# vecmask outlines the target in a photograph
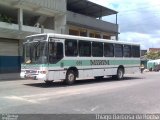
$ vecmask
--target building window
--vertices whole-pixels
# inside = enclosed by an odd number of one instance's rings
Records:
[[[110,36],[104,35],[103,34],[103,39],[110,39]]]
[[[77,30],[69,29],[69,35],[72,35],[79,36],[79,31]]]
[[[85,31],[80,31],[80,36],[82,36],[86,37],[87,36],[87,32]]]
[[[101,38],[101,35],[98,33],[91,33],[90,32],[89,37],[97,38]]]
[[[95,38],[101,38],[101,35],[96,33],[95,36]]]
[[[94,39],[94,36],[95,38],[94,33],[90,33],[89,36],[89,37],[93,37]]]

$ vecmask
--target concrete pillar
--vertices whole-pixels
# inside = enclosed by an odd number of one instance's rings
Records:
[[[19,40],[19,56],[22,56],[23,54],[23,40],[21,40],[23,39]]]
[[[116,25],[117,23],[118,19],[117,21],[118,17],[116,13]]]
[[[67,25],[65,25],[65,33],[63,33],[69,35],[69,26]]]
[[[22,30],[23,20],[23,10],[24,9],[20,8],[18,10],[18,18],[19,30],[21,31]]]
[[[58,15],[60,16],[55,16],[55,20],[54,18],[55,22],[55,29],[56,33],[65,34],[66,20],[66,15]]]
[[[87,28],[87,37],[90,37],[90,32]]]
[[[103,40],[103,34],[104,33],[100,32],[100,36]]]
[[[22,31],[23,19],[23,10],[24,9],[20,8],[18,10],[18,19],[19,31]],[[23,48],[23,40],[19,40],[19,57],[20,63],[22,59],[22,56],[23,52],[22,54]],[[19,37],[20,35],[21,36],[21,33],[19,33]],[[20,38],[21,38],[21,37],[20,37]]]
[[[45,26],[41,25],[41,33],[44,33],[44,27]]]
[[[115,34],[115,38],[118,42],[119,37],[118,39],[118,33]]]

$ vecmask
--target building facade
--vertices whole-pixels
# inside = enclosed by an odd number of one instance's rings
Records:
[[[75,35],[92,37],[108,39],[114,38],[118,39],[118,26],[117,22],[116,23],[112,23],[105,21],[101,20],[102,16],[116,15],[116,21],[117,21],[117,12],[86,0],[0,0],[0,73],[8,73],[19,72],[20,68],[22,52],[22,43],[25,36],[37,33],[53,33],[68,34]]]
[[[149,48],[149,52],[160,52],[160,48]]]

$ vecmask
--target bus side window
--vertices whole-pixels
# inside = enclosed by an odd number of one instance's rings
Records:
[[[115,44],[115,49],[114,47],[115,51],[115,57],[123,57],[123,45],[119,44]]]
[[[107,57],[114,57],[114,45],[111,43],[104,43],[104,56]]]
[[[49,63],[56,63],[63,58],[63,45],[64,44],[60,43],[56,42],[58,43],[54,42],[56,43],[52,42],[49,44]]]
[[[80,40],[79,43],[79,48],[78,46],[79,50],[79,56],[84,57],[91,57],[91,42],[87,41],[84,41]]]
[[[129,45],[124,45],[123,49],[123,53],[124,57],[131,57],[131,46]]]
[[[63,52],[63,44],[61,43],[57,43],[57,55],[56,53],[57,59],[62,59],[64,55]]]
[[[77,56],[78,55],[77,44],[77,40],[74,40],[66,39],[65,44],[65,55],[68,56]]]
[[[103,43],[99,42],[93,42],[92,45],[92,56],[95,57],[103,57]]]
[[[132,45],[132,57],[138,57],[136,58],[140,57],[140,46],[138,46]]]

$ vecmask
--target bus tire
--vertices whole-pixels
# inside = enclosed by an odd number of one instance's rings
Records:
[[[67,71],[65,82],[65,84],[70,85],[71,85],[75,82],[76,78],[76,75],[74,71],[72,70],[68,70],[70,71]]]
[[[100,80],[104,78],[104,76],[97,76],[99,77],[94,77],[95,79]]]
[[[118,68],[117,73],[117,74],[112,76],[112,79],[115,80],[119,80],[123,79],[124,73],[124,72],[123,68]]]
[[[122,68],[118,68],[116,78],[119,80],[123,79],[124,75],[124,69]]]
[[[53,84],[53,81],[45,81],[46,84],[49,85]]]

